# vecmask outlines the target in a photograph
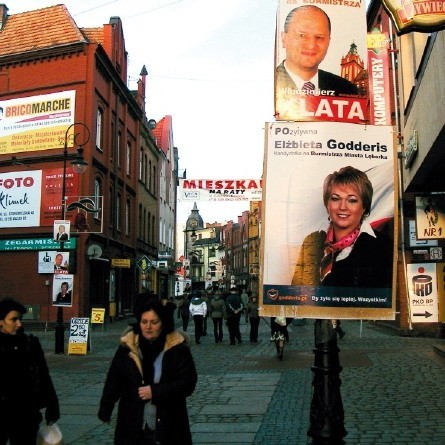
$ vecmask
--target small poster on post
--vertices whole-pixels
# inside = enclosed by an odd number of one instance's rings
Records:
[[[70,238],[70,221],[68,220],[55,220],[54,223],[54,241],[60,242],[64,242],[69,240]]]
[[[68,274],[63,274],[55,273],[53,281],[53,306],[63,306],[72,307],[72,301],[73,283],[74,275]]]
[[[68,348],[68,354],[75,354],[86,355],[87,352],[89,328],[89,318],[72,317],[70,325],[70,332]]]

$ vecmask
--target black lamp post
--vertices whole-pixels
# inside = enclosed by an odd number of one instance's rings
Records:
[[[341,380],[339,376],[342,369],[339,359],[339,349],[337,345],[337,334],[330,319],[317,319],[315,322],[315,345],[314,352],[315,356],[312,370],[314,375],[313,380],[313,392],[310,411],[310,425],[307,435],[312,437],[311,445],[344,445],[343,439],[347,433],[344,427],[344,412],[340,390]]]
[[[77,126],[83,127],[83,136],[82,143],[78,144],[76,158],[71,163],[72,166],[75,172],[79,174],[84,173],[88,165],[83,158],[83,146],[89,141],[90,135],[89,129],[84,123],[77,122],[70,125],[65,132],[63,160],[62,194],[61,205],[62,203],[61,219],[65,221],[66,213],[66,173],[68,154],[68,147],[69,133],[72,128]],[[55,354],[64,354],[64,340],[63,307],[58,305],[57,312],[57,319],[55,329]],[[80,133],[76,133],[74,128],[73,145],[77,145],[77,139]],[[63,252],[64,246],[64,242],[60,241],[60,248]]]

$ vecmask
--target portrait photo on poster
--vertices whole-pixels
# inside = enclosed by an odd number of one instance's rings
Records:
[[[70,237],[70,221],[68,220],[58,220],[54,221],[54,241],[61,242],[69,241]]]
[[[317,5],[309,4],[298,1],[290,5],[280,0],[277,14],[277,24],[275,56],[275,100],[276,116],[278,120],[343,120],[340,115],[334,116],[317,118],[317,111],[323,97],[322,108],[332,107],[333,114],[336,114],[334,97],[340,96],[345,98],[344,106],[365,107],[365,103],[359,101],[360,97],[365,98],[366,90],[360,86],[367,67],[366,24],[366,16],[365,5],[359,2],[354,2]],[[351,98],[350,104],[346,104],[347,98]],[[366,114],[364,109],[362,113],[364,118]]]
[[[52,294],[53,300],[53,306],[72,306],[73,290],[73,285],[74,275],[70,274],[63,274],[55,273],[53,277],[53,290]]]
[[[395,195],[394,182],[393,131],[391,127],[373,129],[351,124],[343,124],[340,129],[333,123],[274,123],[270,125],[265,158],[266,171],[265,188],[263,192],[264,215],[263,220],[264,259],[263,268],[263,301],[272,305],[355,307],[391,308],[392,299]]]
[[[56,252],[54,258],[54,273],[68,273],[69,267],[69,261],[70,253],[68,252]]]

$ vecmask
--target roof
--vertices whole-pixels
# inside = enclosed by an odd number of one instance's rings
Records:
[[[161,119],[156,125],[156,127],[152,131],[155,138],[157,146],[165,153],[167,154],[170,148],[170,133],[172,125],[172,117],[169,115],[167,115]]]
[[[85,30],[85,34],[78,27],[65,6],[66,5],[58,5],[11,15],[8,16],[4,26],[0,31],[0,56],[4,56],[12,54],[18,54],[48,48],[58,47],[80,42],[89,42],[86,36],[95,40],[100,38],[97,31],[93,32],[91,29]]]

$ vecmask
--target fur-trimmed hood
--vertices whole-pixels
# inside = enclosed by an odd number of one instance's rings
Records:
[[[126,329],[121,337],[120,341],[121,345],[129,349],[129,354],[130,358],[134,361],[142,377],[143,376],[142,365],[142,359],[140,350],[139,345],[139,335],[135,332],[131,326]],[[189,340],[188,335],[181,331],[175,331],[167,334],[165,344],[163,350],[164,352],[181,343],[190,344]]]

